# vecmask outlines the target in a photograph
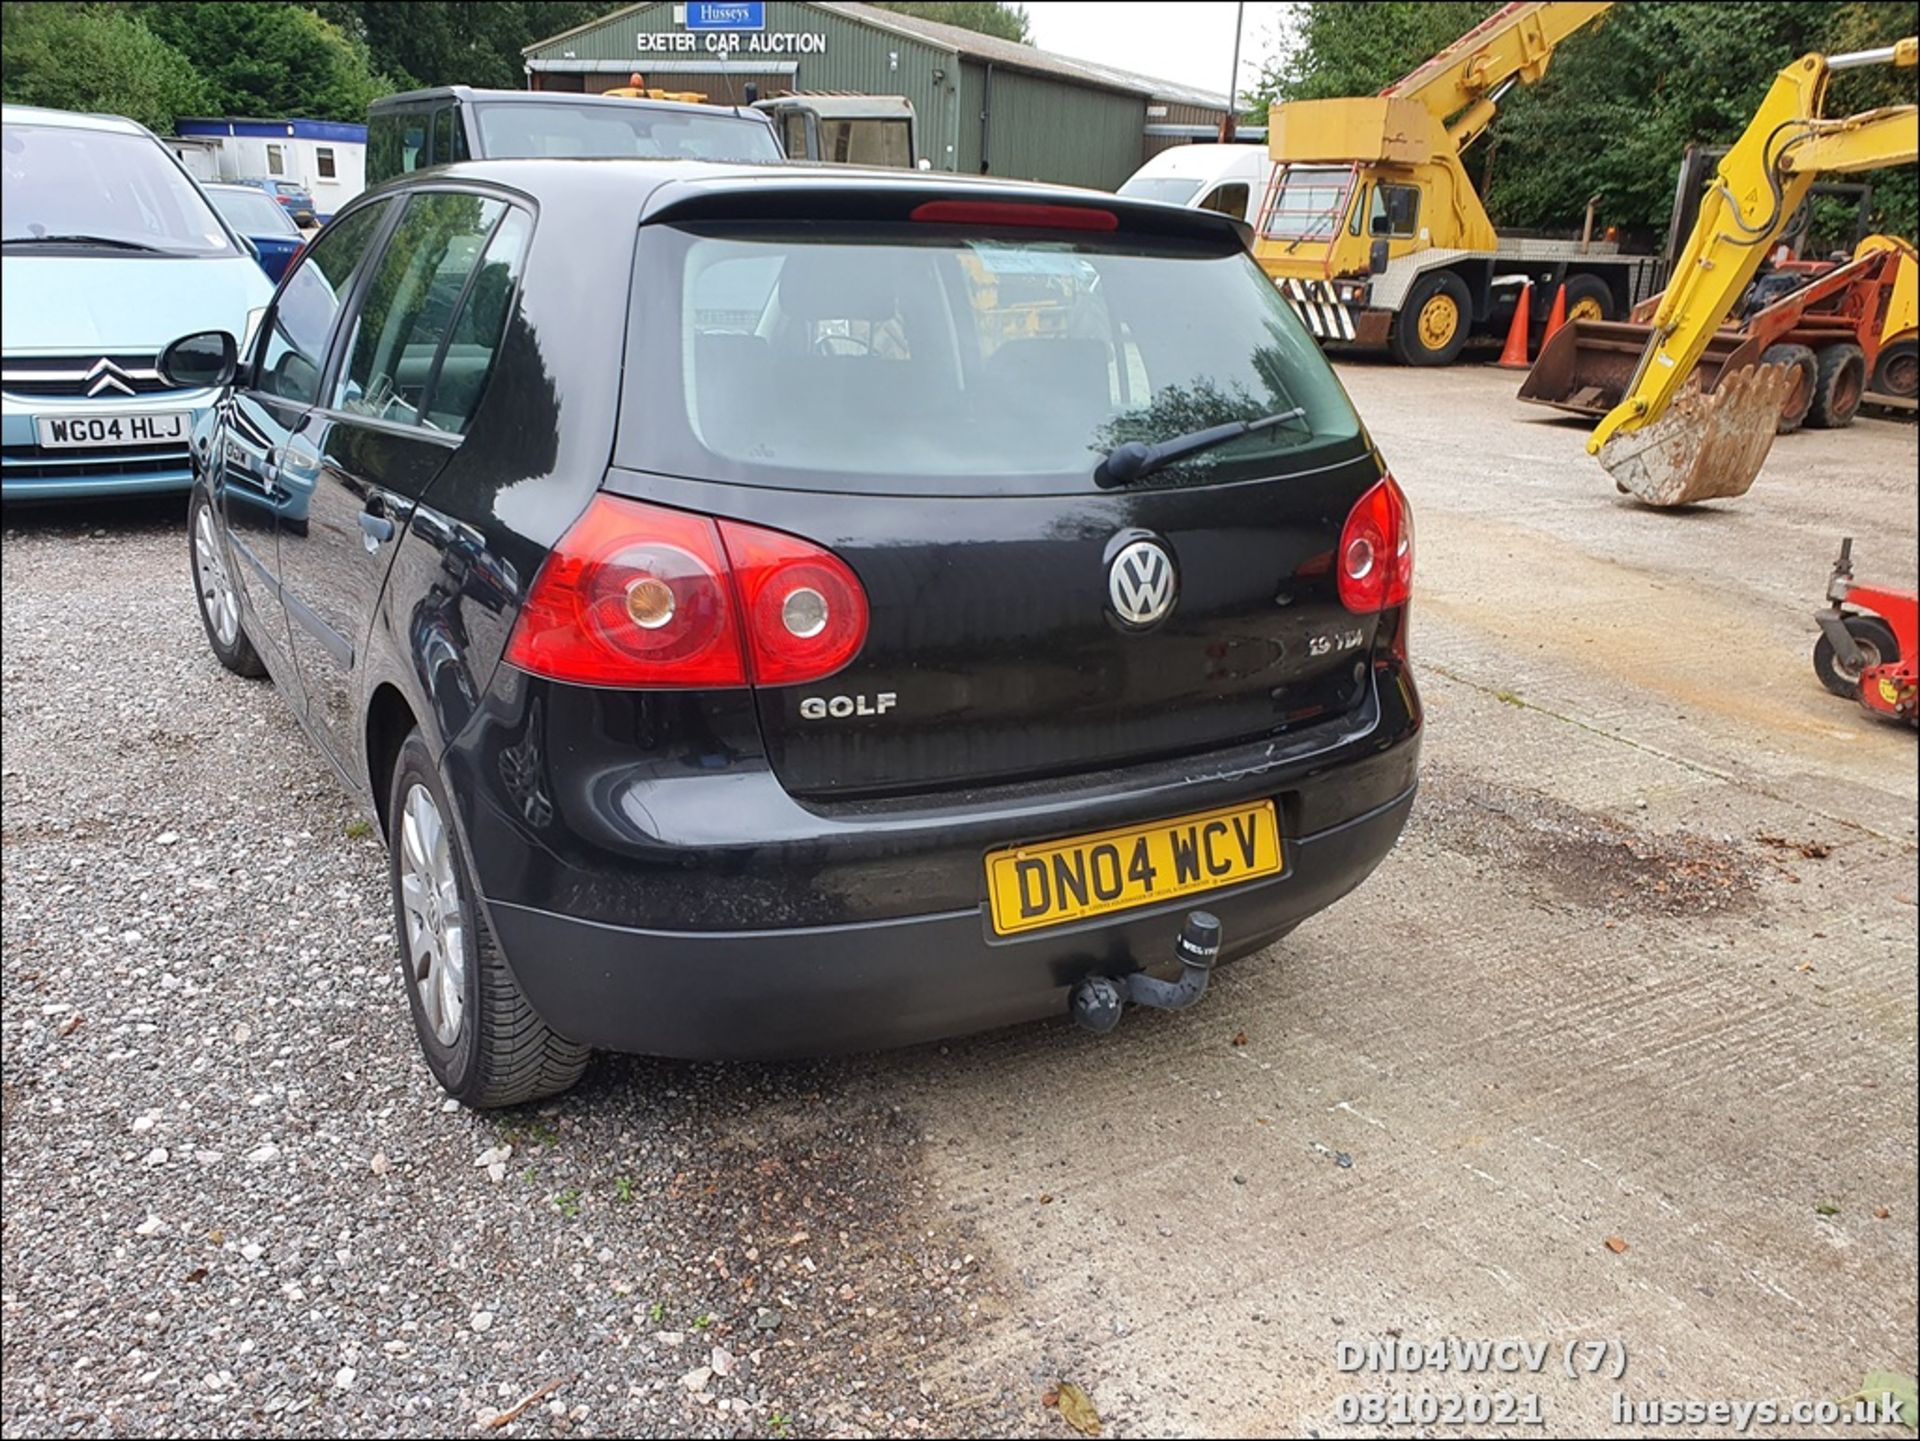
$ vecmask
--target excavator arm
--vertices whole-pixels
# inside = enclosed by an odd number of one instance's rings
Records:
[[[1722,160],[1652,322],[1653,330],[1622,401],[1602,419],[1587,443],[1623,488],[1656,505],[1744,493],[1765,458],[1789,379],[1766,366],[1729,378],[1712,397],[1691,395],[1675,406],[1704,351],[1733,310],[1818,176],[1914,163],[1920,135],[1915,105],[1896,106],[1835,120],[1820,118],[1831,74],[1877,63],[1913,67],[1919,47],[1911,37],[1883,49],[1829,57],[1808,54],[1781,71],[1743,134]]]

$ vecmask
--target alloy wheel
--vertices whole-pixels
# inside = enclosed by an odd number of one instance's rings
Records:
[[[430,790],[417,782],[409,788],[402,811],[400,830],[400,881],[405,924],[406,959],[427,1023],[441,1045],[451,1047],[458,1040],[463,1020],[467,953],[467,940],[447,825]]]
[[[210,507],[202,506],[198,512],[195,524],[194,545],[195,566],[203,607],[220,646],[225,649],[235,644],[239,630],[239,611],[237,594],[215,536]]]

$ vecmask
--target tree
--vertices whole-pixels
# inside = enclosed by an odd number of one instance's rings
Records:
[[[272,117],[295,116],[364,122],[370,101],[396,87],[373,71],[365,45],[307,7],[259,0],[159,0],[137,6],[135,12],[154,32],[190,59],[209,87],[212,105],[221,113]]]
[[[388,74],[400,88],[457,83],[496,88],[520,88],[524,85],[523,47],[604,15],[609,7],[605,0],[380,0],[332,0],[314,7],[322,16],[367,46],[374,69]]]
[[[1517,86],[1502,99],[1499,116],[1467,157],[1493,220],[1503,227],[1565,230],[1578,224],[1590,197],[1598,196],[1598,220],[1649,239],[1664,234],[1671,213],[1677,169],[1687,143],[1727,144],[1742,132],[1776,72],[1803,52],[1835,53],[1889,43],[1912,30],[1912,3],[1855,0],[1842,4],[1787,0],[1764,4],[1646,0],[1618,7],[1556,49],[1549,72],[1535,88]],[[1377,4],[1311,3],[1297,7],[1282,56],[1264,66],[1258,101],[1374,94],[1491,13],[1494,5],[1422,0]],[[1832,85],[1826,111],[1834,115],[1911,99],[1911,74],[1886,67],[1840,74]],[[1873,174],[1879,225],[1912,236],[1916,221],[1915,171]]]
[[[949,3],[886,3],[882,0],[876,8],[894,11],[1019,43],[1029,43],[1031,38],[1030,18],[1024,4],[1001,3],[997,0],[953,0]]]
[[[11,0],[0,8],[0,91],[8,102],[120,114],[136,120],[161,133],[170,133],[177,116],[204,112],[210,103],[207,90],[191,62],[134,16],[112,6],[23,3]]]

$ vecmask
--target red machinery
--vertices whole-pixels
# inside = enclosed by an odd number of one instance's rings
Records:
[[[1871,711],[1920,725],[1920,709],[1915,700],[1920,691],[1920,594],[1855,585],[1851,554],[1852,538],[1844,539],[1826,591],[1833,606],[1816,614],[1822,634],[1814,649],[1813,666],[1823,685],[1833,694],[1857,700]]]
[[[1722,328],[1710,341],[1698,364],[1699,389],[1710,393],[1727,377],[1755,363],[1785,365],[1795,373],[1778,427],[1784,435],[1805,424],[1832,429],[1851,424],[1888,343],[1885,326],[1905,268],[1910,277],[1914,262],[1912,245],[1874,236],[1846,263],[1786,261],[1748,293],[1745,317]],[[1519,390],[1519,398],[1585,415],[1602,416],[1618,405],[1632,385],[1652,329],[1649,321],[1660,299],[1656,294],[1635,308],[1633,321],[1573,321],[1546,342]]]

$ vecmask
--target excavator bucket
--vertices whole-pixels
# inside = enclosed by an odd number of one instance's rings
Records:
[[[1662,508],[1742,495],[1749,490],[1771,448],[1781,411],[1796,377],[1788,366],[1750,365],[1728,374],[1711,394],[1692,389],[1681,395],[1657,420],[1634,431],[1617,431],[1599,450],[1599,460],[1621,489],[1648,505]]]
[[[1654,330],[1648,324],[1577,320],[1563,325],[1545,344],[1518,391],[1519,399],[1595,418],[1603,417],[1623,400]],[[1723,330],[1714,334],[1693,373],[1701,390],[1714,391],[1722,376],[1756,362],[1761,346],[1738,332]]]

